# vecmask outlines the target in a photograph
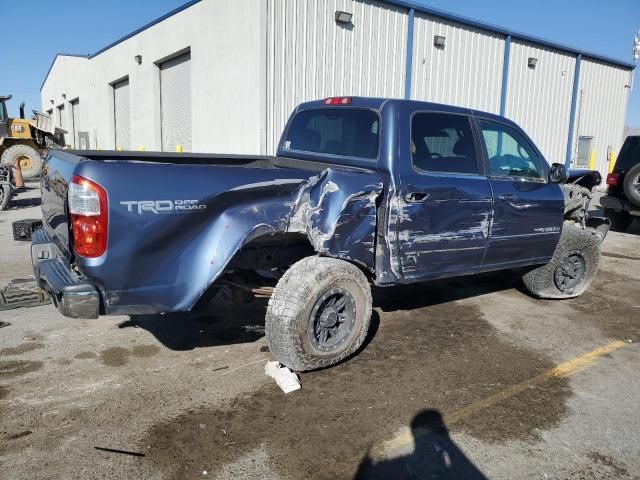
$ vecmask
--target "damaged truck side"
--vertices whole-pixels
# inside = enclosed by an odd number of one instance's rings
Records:
[[[32,255],[35,276],[65,316],[96,319],[100,314],[148,314],[189,311],[218,288],[226,275],[244,271],[269,272],[278,279],[266,313],[266,334],[272,352],[282,364],[299,371],[330,366],[353,354],[362,345],[368,330],[372,307],[371,285],[382,287],[504,269],[522,269],[524,286],[539,298],[569,298],[582,294],[593,280],[599,261],[599,248],[610,226],[606,220],[587,216],[591,190],[601,179],[593,172],[579,172],[569,177],[563,164],[549,165],[529,137],[513,122],[495,115],[455,107],[412,101],[341,97],[302,104],[291,114],[275,157],[87,151],[50,151],[41,177],[43,228],[33,234]]]

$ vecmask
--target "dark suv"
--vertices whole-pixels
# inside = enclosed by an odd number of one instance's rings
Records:
[[[608,190],[606,196],[602,197],[601,204],[605,210],[605,216],[610,218],[613,230],[622,231],[627,229],[632,222],[634,217],[640,217],[640,136],[628,136],[624,142],[612,173],[608,173],[607,180]]]

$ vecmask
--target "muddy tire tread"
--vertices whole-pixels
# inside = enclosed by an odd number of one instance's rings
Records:
[[[363,273],[355,266],[343,260],[315,256],[302,259],[288,269],[278,283],[269,302],[266,315],[265,331],[270,350],[279,362],[293,370],[304,371],[324,368],[340,362],[355,353],[365,340],[370,323],[372,299],[369,282]],[[358,284],[365,298],[365,306],[364,319],[355,323],[356,332],[348,346],[338,354],[325,356],[311,355],[305,350],[301,332],[306,330],[307,318],[299,318],[309,306],[309,300],[318,296],[321,282],[330,280],[335,281],[339,279],[347,279]]]

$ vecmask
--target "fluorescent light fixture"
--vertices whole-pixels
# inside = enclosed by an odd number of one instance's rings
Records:
[[[336,11],[335,14],[335,22],[340,25],[349,25],[353,22],[352,21],[353,14],[347,12],[341,11]]]
[[[528,67],[532,69],[535,69],[538,61],[538,59],[533,57],[529,57],[528,60]]]
[[[435,47],[440,49],[444,49],[445,45],[446,37],[438,35],[435,35],[434,38],[434,45]]]

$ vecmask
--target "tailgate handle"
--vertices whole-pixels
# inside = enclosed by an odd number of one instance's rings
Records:
[[[413,203],[423,202],[429,200],[431,196],[429,193],[423,192],[413,192],[405,194],[404,198],[406,202]]]

